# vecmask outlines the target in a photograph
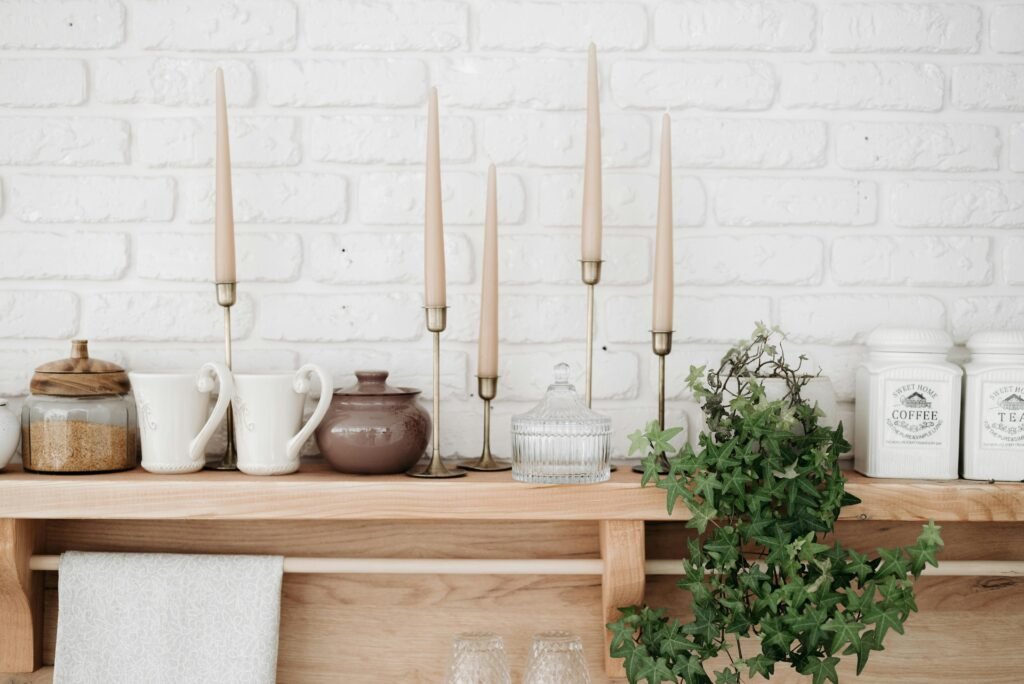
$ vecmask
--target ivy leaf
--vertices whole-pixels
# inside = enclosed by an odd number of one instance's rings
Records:
[[[866,627],[863,623],[856,621],[848,621],[842,613],[837,613],[833,618],[829,620],[823,625],[823,629],[833,633],[833,637],[829,651],[832,653],[839,653],[845,644],[849,644],[855,650],[859,648],[861,641],[860,633]]]
[[[631,456],[635,453],[641,453],[645,451],[649,448],[650,444],[644,431],[638,429],[628,436],[630,443],[628,454]]]
[[[675,678],[674,673],[668,668],[665,658],[659,658],[655,659],[651,658],[646,660],[637,670],[635,675],[636,679],[633,681],[645,681],[649,684],[661,684],[664,682],[674,682]]]
[[[802,667],[797,670],[802,674],[808,674],[812,675],[812,684],[821,684],[824,682],[833,682],[833,684],[838,684],[838,674],[836,670],[836,665],[840,662],[838,657],[830,656],[822,658],[808,658]]]
[[[904,618],[896,607],[876,604],[878,607],[877,611],[872,615],[870,620],[865,618],[865,622],[875,625],[875,645],[881,645],[886,633],[890,628],[900,634],[904,634],[903,624]]]

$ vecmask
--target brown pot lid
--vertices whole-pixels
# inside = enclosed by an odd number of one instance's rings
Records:
[[[31,393],[39,395],[68,396],[94,396],[120,394],[127,394],[130,390],[130,383],[127,374],[123,368],[111,362],[89,358],[87,340],[72,340],[71,357],[45,363],[36,368],[30,384]]]
[[[356,384],[349,387],[336,390],[334,394],[342,396],[372,396],[395,395],[415,395],[420,393],[419,389],[403,387],[395,387],[385,383],[390,372],[381,370],[360,370],[355,372],[357,380]]]

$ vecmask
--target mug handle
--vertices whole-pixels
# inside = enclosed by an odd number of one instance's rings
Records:
[[[307,394],[311,386],[310,377],[314,374],[318,377],[321,386],[320,397],[313,413],[299,431],[291,438],[287,444],[286,454],[289,461],[298,460],[300,455],[300,450],[324,417],[329,407],[333,394],[333,380],[321,366],[311,363],[303,365],[296,373],[293,384],[294,391],[303,394]]]
[[[212,392],[216,380],[220,386],[219,396],[212,411],[205,424],[190,444],[189,451],[190,458],[194,461],[199,461],[205,459],[205,448],[223,419],[227,411],[234,394],[234,387],[233,378],[229,369],[224,364],[213,362],[208,362],[201,367],[196,377],[196,386],[199,391],[206,394]]]

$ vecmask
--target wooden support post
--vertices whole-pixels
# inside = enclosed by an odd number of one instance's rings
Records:
[[[602,578],[602,612],[605,624],[618,619],[620,607],[643,603],[645,586],[645,547],[644,524],[643,520],[606,520],[599,522],[600,546],[604,567]],[[609,656],[610,632],[605,628],[605,671],[609,678],[620,678],[625,676],[622,660]]]
[[[0,518],[0,634],[0,672],[17,673],[33,672],[40,667],[42,653],[43,573],[32,573],[28,563],[32,555],[43,550],[45,522],[40,520]]]

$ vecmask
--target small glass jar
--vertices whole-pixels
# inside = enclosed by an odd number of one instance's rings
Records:
[[[953,479],[958,477],[959,435],[962,369],[946,359],[953,343],[951,337],[942,330],[879,328],[868,338],[869,356],[857,369],[856,380],[855,469],[869,477],[892,478]]]
[[[561,363],[555,366],[555,380],[540,403],[525,414],[514,416],[511,423],[513,452],[512,471],[514,479],[526,482],[564,484],[582,484],[606,481],[610,475],[611,419],[589,409],[576,393],[573,385],[568,382],[569,364]]]
[[[964,403],[963,476],[968,479],[1024,481],[1024,331],[991,331],[974,334],[967,343],[972,358],[964,367],[966,373]]]
[[[47,363],[37,368],[30,385],[31,394],[24,403],[22,414],[22,459],[25,470],[40,473],[96,473],[131,469],[137,465],[137,427],[135,403],[130,395],[129,379],[123,368],[112,363],[89,358],[86,340],[74,340],[70,358]]]

